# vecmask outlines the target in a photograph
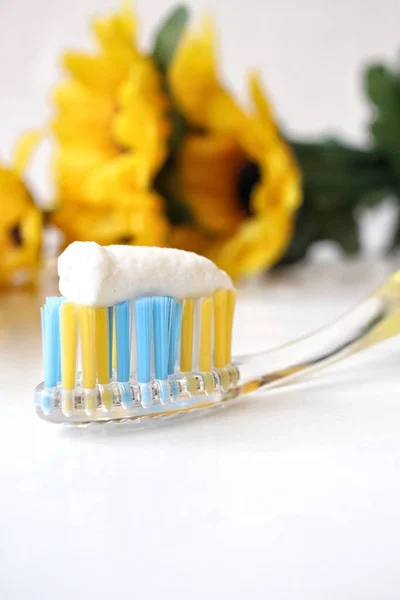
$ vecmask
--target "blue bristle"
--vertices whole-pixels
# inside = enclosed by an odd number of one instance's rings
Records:
[[[109,374],[110,378],[112,377],[113,357],[113,307],[109,307],[108,309],[109,319],[108,323],[109,329]]]
[[[126,301],[116,305],[116,337],[117,359],[117,380],[120,382],[125,382],[129,381],[130,369],[130,324],[129,320],[130,310],[130,303]]]
[[[61,297],[47,297],[41,312],[42,316],[42,336],[43,352],[44,374],[44,382],[47,387],[52,387],[57,385],[61,378],[61,365],[60,342],[60,322],[59,317],[60,307],[65,298]]]
[[[135,313],[136,335],[137,357],[137,378],[140,383],[146,383],[150,382],[151,372],[151,360],[152,338],[152,298],[136,298],[134,309]]]
[[[171,320],[172,308],[175,301],[173,298],[165,296],[157,296],[153,298],[154,339],[155,375],[156,379],[165,380],[168,376],[169,357],[171,341]]]
[[[180,304],[178,300],[173,300],[172,308],[171,312],[170,331],[169,355],[168,360],[168,374],[173,374],[175,369],[175,365],[177,360],[181,321],[180,320]]]

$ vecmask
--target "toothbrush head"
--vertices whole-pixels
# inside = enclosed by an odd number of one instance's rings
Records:
[[[235,390],[239,377],[237,368],[231,364],[231,349],[235,299],[235,290],[221,289],[209,296],[182,299],[170,296],[138,297],[118,303],[111,307],[77,304],[61,298],[47,298],[42,311],[42,330],[44,381],[36,388],[35,403],[37,414],[46,421],[78,425],[96,423],[130,421],[171,415],[220,403],[223,398]]]

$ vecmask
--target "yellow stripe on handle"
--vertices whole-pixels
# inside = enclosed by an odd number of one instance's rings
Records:
[[[63,390],[74,390],[76,382],[76,366],[77,344],[77,322],[76,307],[74,303],[69,302],[65,302],[61,304],[60,315],[61,349],[61,382]]]
[[[227,290],[227,314],[226,337],[226,356],[225,360],[226,364],[230,364],[232,359],[232,339],[233,327],[234,315],[236,299],[236,290]]]
[[[201,320],[200,343],[200,352],[199,367],[201,371],[210,371],[212,367],[212,311],[213,305],[212,298],[205,298],[201,300]]]
[[[96,383],[96,379],[95,326],[95,313],[93,307],[80,305],[78,309],[81,347],[82,373],[83,387],[89,389],[95,388]]]
[[[190,298],[184,300],[181,334],[181,345],[180,368],[182,372],[189,372],[192,370],[193,350],[194,313],[194,300]]]
[[[95,308],[95,312],[96,334],[95,332],[96,346],[97,372],[98,384],[106,384],[110,382],[109,371],[109,313],[108,308],[103,307]]]
[[[227,351],[226,353],[227,331],[227,290],[219,290],[214,293],[214,364],[216,368],[223,368],[226,364],[226,359]]]

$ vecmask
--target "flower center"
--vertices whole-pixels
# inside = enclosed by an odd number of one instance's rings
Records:
[[[251,205],[250,201],[253,189],[260,179],[260,170],[258,165],[254,162],[250,161],[246,161],[240,169],[237,178],[237,193],[240,204],[248,217],[252,214]]]
[[[21,229],[19,224],[17,224],[9,230],[9,232],[11,239],[13,245],[18,246],[22,246],[23,242]]]
[[[128,245],[134,244],[135,238],[133,235],[128,235],[124,236],[121,236],[118,241],[119,244]]]

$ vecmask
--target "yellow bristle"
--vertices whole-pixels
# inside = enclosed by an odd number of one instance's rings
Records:
[[[212,367],[212,298],[206,298],[201,300],[201,319],[200,342],[200,350],[199,367],[201,371],[210,371]]]
[[[110,344],[109,335],[109,309],[104,307],[95,308],[96,334],[95,333],[96,341],[97,376],[99,385],[104,385],[110,383],[109,362],[109,348]],[[101,394],[103,408],[110,409],[112,406],[112,394],[110,388],[103,388],[102,395]]]
[[[181,339],[181,346],[180,367],[182,372],[189,372],[192,370],[193,350],[194,313],[194,300],[189,298],[184,300],[184,305],[182,318]]]
[[[214,295],[214,363],[215,367],[220,368],[224,367],[226,363],[227,322],[227,290],[218,290]]]
[[[116,322],[115,309],[112,309],[113,318],[112,333],[112,369],[115,370],[117,369],[117,356],[116,335]]]
[[[61,382],[63,390],[74,390],[76,382],[76,366],[77,344],[77,328],[76,305],[70,302],[65,302],[61,305],[60,314],[61,351]]]
[[[78,309],[81,347],[82,371],[82,375],[83,387],[89,389],[95,388],[96,382],[96,357],[95,334],[95,313],[93,307],[85,306],[80,305]]]
[[[233,324],[235,307],[236,299],[236,290],[227,290],[227,313],[226,336],[226,364],[230,364],[232,357],[232,340]]]
[[[95,336],[96,340],[96,350],[97,368],[98,384],[106,384],[110,382],[109,365],[109,313],[108,308],[100,307],[95,309],[96,332]]]

